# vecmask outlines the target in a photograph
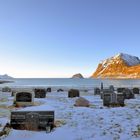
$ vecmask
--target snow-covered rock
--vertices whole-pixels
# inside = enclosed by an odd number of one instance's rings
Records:
[[[114,59],[118,57],[120,57],[124,60],[127,65],[132,66],[140,64],[140,59],[138,57],[129,55],[128,54],[120,53],[114,57]]]

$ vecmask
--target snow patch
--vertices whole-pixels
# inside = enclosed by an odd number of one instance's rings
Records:
[[[138,57],[126,54],[122,53],[117,54],[114,58],[115,59],[119,57],[120,57],[125,61],[127,65],[132,66],[140,64],[140,59]]]
[[[138,57],[129,55],[124,53],[120,53],[116,55],[115,56],[105,60],[101,62],[102,66],[105,68],[109,66],[111,64],[116,64],[114,63],[119,64],[119,60],[117,59],[122,58],[120,59],[124,60],[125,63],[129,66],[134,66],[140,64],[140,59]]]

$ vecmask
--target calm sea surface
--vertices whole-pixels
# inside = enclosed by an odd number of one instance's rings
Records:
[[[86,88],[92,88],[100,86],[101,82],[105,83],[104,84],[104,86],[114,85],[116,87],[140,87],[140,80],[108,80],[92,79],[76,79],[60,78],[26,78],[24,79],[13,79],[14,82],[10,83],[8,83],[0,85],[1,86],[19,87],[37,87],[35,86],[40,87],[69,87]]]

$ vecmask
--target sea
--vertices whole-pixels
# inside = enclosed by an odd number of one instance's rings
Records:
[[[15,88],[18,87],[43,87],[48,88],[46,87],[59,88],[69,88],[86,89],[94,89],[96,87],[100,87],[101,83],[103,83],[104,87],[110,87],[108,86],[112,85],[117,88],[118,87],[130,87],[128,88],[139,87],[140,89],[140,80],[138,79],[125,79],[121,80],[115,79],[116,80],[110,79],[93,79],[89,78],[81,79],[63,78],[18,78],[16,79],[12,79],[10,83],[1,84],[0,87],[4,87],[7,86]]]

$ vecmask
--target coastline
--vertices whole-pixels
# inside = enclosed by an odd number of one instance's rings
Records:
[[[15,82],[13,81],[7,80],[9,81],[4,80],[0,80],[0,84],[11,83]]]

